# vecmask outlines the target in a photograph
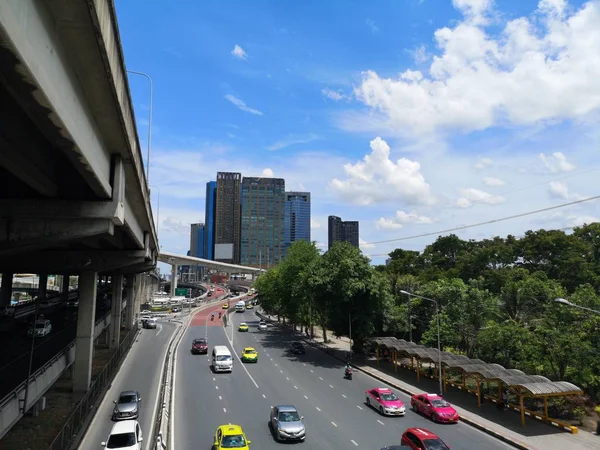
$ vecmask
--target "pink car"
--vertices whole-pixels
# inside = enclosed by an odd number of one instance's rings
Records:
[[[411,399],[411,406],[413,410],[431,418],[434,422],[451,423],[455,423],[459,421],[459,416],[456,410],[440,396],[436,394],[425,394],[414,395]]]
[[[404,416],[406,411],[404,404],[391,390],[384,388],[375,388],[366,391],[366,403],[367,405],[376,409],[383,415]]]

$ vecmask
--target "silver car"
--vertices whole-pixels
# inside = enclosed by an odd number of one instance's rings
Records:
[[[271,408],[269,424],[274,436],[277,441],[284,441],[289,440],[304,441],[306,437],[306,432],[304,422],[303,423],[304,417],[300,416],[295,406],[291,405],[278,405]]]
[[[267,329],[267,325],[265,321],[260,321],[258,327],[259,330],[262,331],[266,331]]]
[[[138,391],[124,391],[120,393],[118,400],[114,401],[115,406],[113,411],[112,418],[115,421],[137,419],[139,416],[140,403],[142,399]]]

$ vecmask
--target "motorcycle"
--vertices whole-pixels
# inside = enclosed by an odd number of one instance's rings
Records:
[[[214,321],[214,315],[211,315],[211,321]]]
[[[219,314],[219,320],[222,316],[222,314],[220,311]]]
[[[345,369],[344,378],[350,380],[352,380],[352,368],[350,367]]]

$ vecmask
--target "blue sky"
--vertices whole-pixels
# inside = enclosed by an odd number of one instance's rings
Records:
[[[520,1],[465,0],[291,1],[180,1],[116,0],[121,37],[128,69],[148,73],[154,82],[152,155],[150,162],[150,182],[160,194],[160,239],[163,250],[185,253],[189,247],[189,223],[204,221],[205,184],[220,170],[285,178],[288,190],[310,190],[313,201],[312,239],[325,245],[327,214],[360,221],[362,249],[378,264],[396,247],[421,250],[437,236],[411,237],[558,205],[595,195],[600,165],[598,121],[600,117],[600,3],[562,0]],[[570,227],[598,220],[598,203],[587,203],[461,231],[459,237],[478,239],[507,234],[521,235],[529,229]],[[142,147],[147,145],[149,90],[146,78],[129,75]],[[158,211],[158,195],[153,194],[153,210]],[[378,243],[399,238],[412,238],[396,242]]]

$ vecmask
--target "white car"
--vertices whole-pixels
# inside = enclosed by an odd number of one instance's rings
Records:
[[[142,450],[141,442],[143,441],[141,428],[137,420],[127,420],[115,423],[106,442],[101,443],[102,447],[107,449]]]
[[[267,325],[265,321],[260,321],[258,327],[258,329],[262,331],[266,331],[267,329]]]
[[[39,320],[34,323],[36,324],[28,330],[28,335],[38,337],[44,337],[51,333],[52,329],[51,321],[47,320]]]

